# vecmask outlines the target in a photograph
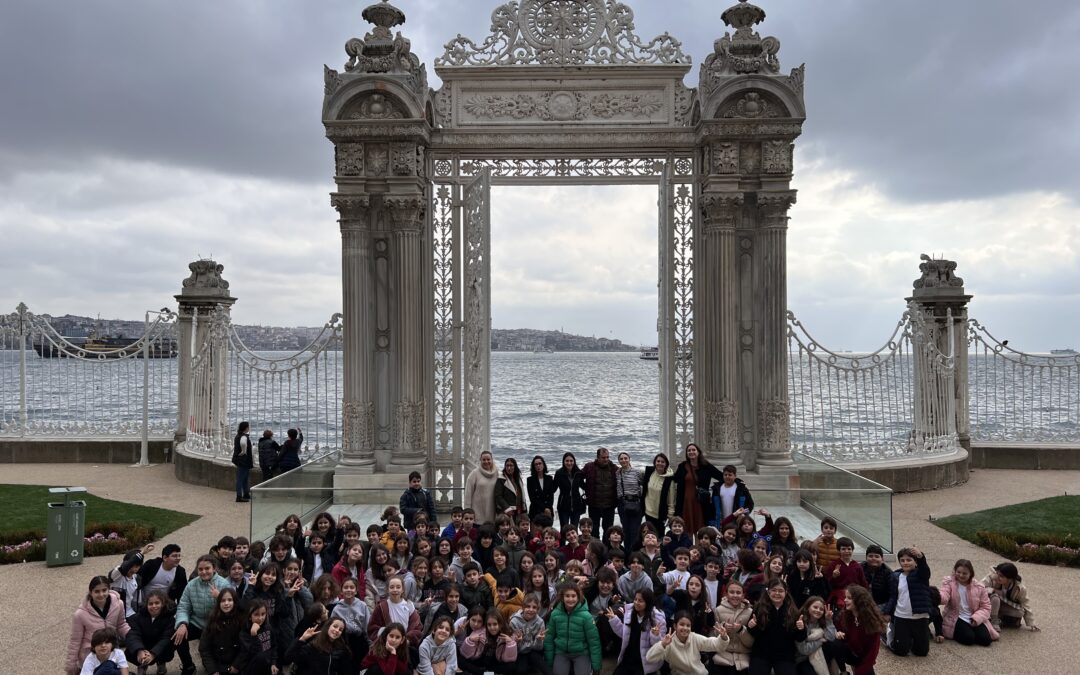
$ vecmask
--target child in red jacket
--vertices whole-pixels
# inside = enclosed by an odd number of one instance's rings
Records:
[[[849,585],[855,584],[865,587],[869,587],[860,564],[852,560],[854,549],[854,543],[848,537],[841,537],[836,540],[840,558],[827,566],[823,573],[830,586],[831,590],[828,600],[835,612],[842,607],[844,602],[844,592]]]
[[[839,617],[837,639],[830,650],[832,658],[843,671],[848,665],[852,666],[853,675],[869,675],[873,673],[881,642],[881,635],[886,631],[886,622],[877,607],[869,590],[861,586],[851,585],[846,590],[844,596],[844,608]]]
[[[408,675],[410,670],[408,648],[405,642],[405,628],[399,623],[391,623],[377,639],[361,663],[361,669],[370,675]]]

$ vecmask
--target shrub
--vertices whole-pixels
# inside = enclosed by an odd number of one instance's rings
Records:
[[[1080,540],[1070,534],[1064,537],[1045,535],[1025,535],[999,532],[980,531],[976,532],[976,544],[996,552],[1012,560],[1040,564],[1073,567],[1080,567]]]
[[[129,550],[140,548],[145,544],[155,539],[154,527],[128,522],[130,523],[90,523],[85,527],[84,553],[85,557],[121,554]],[[44,561],[46,557],[46,539],[44,530],[36,529],[10,532],[0,535],[0,564],[39,561]]]

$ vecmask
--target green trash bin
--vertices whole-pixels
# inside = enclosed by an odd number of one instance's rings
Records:
[[[86,494],[86,487],[59,487],[49,489],[50,497],[58,499],[62,495],[64,502],[49,502],[47,508],[48,514],[46,552],[47,567],[81,564],[84,556],[84,539],[86,502],[75,498]]]

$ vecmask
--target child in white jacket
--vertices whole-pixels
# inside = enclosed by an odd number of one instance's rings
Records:
[[[719,623],[714,630],[718,634],[714,637],[706,637],[692,631],[692,619],[688,613],[681,612],[676,615],[674,634],[670,631],[657,643],[650,648],[646,656],[647,661],[654,663],[666,661],[670,668],[672,675],[707,675],[707,670],[701,658],[702,652],[717,652],[726,649],[729,639],[724,628]]]

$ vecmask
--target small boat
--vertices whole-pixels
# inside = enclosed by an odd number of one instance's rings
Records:
[[[1068,356],[1080,354],[1080,352],[1077,352],[1075,349],[1068,348],[1064,349],[1056,349],[1050,350],[1050,354],[1056,356]]]
[[[659,351],[658,347],[647,347],[640,350],[639,358],[642,360],[655,361],[659,361]]]
[[[537,348],[533,350],[533,354],[547,354],[554,353],[554,350],[550,348]]]

